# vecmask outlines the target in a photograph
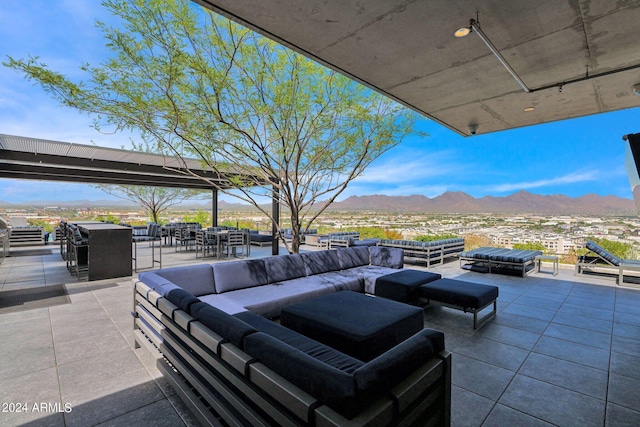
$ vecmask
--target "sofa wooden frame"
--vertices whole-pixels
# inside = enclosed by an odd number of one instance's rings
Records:
[[[155,356],[158,368],[188,407],[203,425],[258,426],[280,425],[285,426],[393,426],[399,425],[430,426],[449,426],[451,401],[451,354],[445,350],[431,359],[412,374],[352,419],[347,419],[268,368],[197,321],[141,282],[134,284],[134,331],[136,347],[144,347]]]

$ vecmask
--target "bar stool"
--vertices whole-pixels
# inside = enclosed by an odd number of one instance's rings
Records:
[[[79,280],[88,278],[88,273],[89,271],[88,264],[80,264],[79,254],[81,248],[89,248],[88,240],[82,236],[77,226],[72,224],[68,226],[68,238],[70,250],[67,254],[67,267],[72,275],[75,275]]]

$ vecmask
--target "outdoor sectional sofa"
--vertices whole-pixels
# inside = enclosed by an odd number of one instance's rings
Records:
[[[482,247],[460,253],[460,263],[461,267],[474,271],[483,272],[509,274],[517,274],[524,278],[528,272],[533,271],[536,256],[540,256],[544,252],[537,250],[524,250],[489,247]],[[461,263],[466,262],[464,266]]]
[[[420,241],[408,240],[384,239],[378,242],[378,246],[396,248],[400,248],[404,250],[405,259],[411,259],[419,263],[425,263],[426,267],[430,267],[434,263],[443,263],[445,258],[455,257],[464,251],[464,238],[450,238],[424,242]]]
[[[450,425],[450,354],[444,350],[444,334],[426,328],[369,361],[362,361],[282,326],[267,318],[278,316],[282,308],[298,302],[344,290],[374,293],[376,278],[401,270],[403,263],[402,250],[376,247],[360,247],[240,261],[180,267],[141,273],[134,287],[135,342],[158,356],[157,366],[196,416],[205,424],[215,424],[217,417],[232,425],[333,425]]]

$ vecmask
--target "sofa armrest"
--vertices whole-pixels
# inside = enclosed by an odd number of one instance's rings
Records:
[[[444,350],[444,333],[429,329],[424,329],[356,370],[354,374],[357,391],[367,396],[373,397],[397,384],[439,353]]]

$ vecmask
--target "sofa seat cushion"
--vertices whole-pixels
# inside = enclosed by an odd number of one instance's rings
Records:
[[[320,251],[303,253],[302,256],[305,263],[306,273],[309,276],[323,273],[331,271],[337,271],[341,269],[337,251],[333,250],[324,250]]]
[[[378,277],[398,272],[399,270],[395,268],[386,267],[374,265],[368,265],[354,268],[340,273],[345,273],[355,275],[362,280],[365,293],[371,294],[375,294],[376,281]]]
[[[263,332],[297,349],[314,358],[343,372],[352,373],[365,363],[325,345],[252,312],[248,311],[234,315],[260,332]]]
[[[233,315],[243,312],[247,312],[247,309],[226,297],[225,294],[210,294],[208,295],[204,295],[199,297],[200,300],[207,303],[216,308],[228,314]]]
[[[347,248],[341,248],[336,250],[341,269],[348,269],[365,265],[368,265],[370,262],[370,258],[369,251],[368,247],[351,247]]]
[[[252,288],[241,289],[223,294],[225,298],[253,312],[264,316],[271,317],[279,316],[282,307],[311,298],[334,292],[332,289],[322,284],[305,281],[301,278],[285,282],[260,286]]]
[[[267,276],[268,283],[275,283],[306,276],[305,264],[301,255],[299,254],[290,254],[292,255],[287,255],[268,257],[263,259]]]
[[[255,260],[250,260],[234,261],[221,263],[217,263],[213,266],[213,270],[217,293],[221,293],[264,285],[268,283],[268,279],[263,260],[257,259]]]
[[[169,280],[180,287],[196,296],[211,294],[216,292],[212,267],[210,264],[200,264],[181,267],[176,267],[158,270],[153,272]],[[142,281],[143,272],[139,275]]]
[[[344,270],[324,273],[322,274],[308,277],[312,283],[320,284],[332,290],[333,292],[345,290],[350,290],[358,292],[363,292],[363,282],[361,276],[349,269],[350,270]]]

